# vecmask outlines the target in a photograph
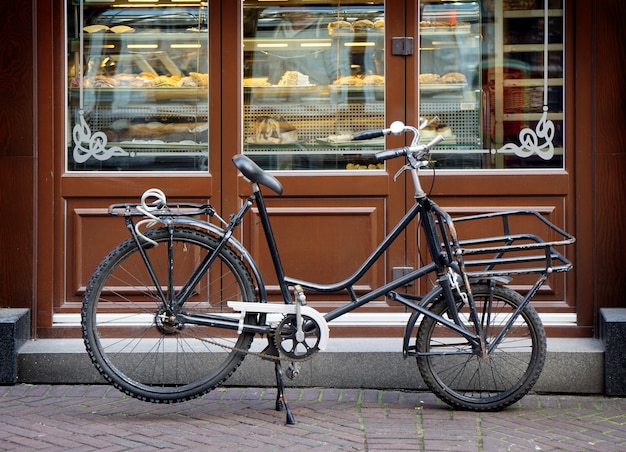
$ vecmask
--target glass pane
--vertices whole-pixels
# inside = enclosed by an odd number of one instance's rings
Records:
[[[420,1],[420,115],[428,124],[421,134],[425,142],[440,132],[446,139],[433,154],[438,167],[451,169],[563,168],[563,127],[564,13],[562,0],[495,0],[446,2],[445,1]]]
[[[296,169],[313,170],[380,169],[371,159],[372,153],[383,148],[383,139],[362,142],[350,141],[355,132],[384,127],[384,5],[382,1],[366,2],[288,2],[246,1],[243,5],[244,50],[243,54],[244,124],[244,152],[264,168],[292,170]]]
[[[67,1],[68,76],[67,115],[67,171],[206,171],[208,167],[208,31],[207,2],[187,1],[184,5],[173,0],[135,3],[127,0],[93,1]]]

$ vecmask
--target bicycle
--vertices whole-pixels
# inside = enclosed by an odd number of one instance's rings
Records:
[[[128,395],[150,402],[178,402],[195,398],[219,386],[231,376],[248,353],[274,362],[277,389],[276,410],[286,409],[286,423],[295,423],[284,393],[284,376],[281,360],[290,362],[285,374],[292,378],[299,372],[299,363],[324,349],[329,339],[329,322],[376,299],[387,298],[403,305],[411,313],[404,332],[403,357],[415,357],[423,380],[433,393],[454,408],[491,412],[512,405],[530,391],[540,375],[546,357],[546,335],[541,321],[530,301],[551,273],[571,270],[572,264],[559,250],[576,239],[532,210],[486,213],[453,219],[422,190],[418,171],[427,166],[430,150],[443,139],[439,136],[426,145],[419,144],[419,129],[395,121],[388,129],[355,133],[354,140],[413,133],[411,145],[375,153],[378,162],[403,156],[407,161],[395,177],[408,170],[415,190],[415,204],[352,275],[336,283],[320,284],[289,277],[285,274],[268,215],[261,186],[282,195],[282,183],[243,154],[233,157],[233,163],[252,186],[252,193],[237,212],[224,221],[210,204],[181,203],[169,205],[163,192],[154,188],[144,193],[139,204],[114,204],[109,207],[110,214],[123,217],[131,236],[111,251],[98,266],[88,283],[81,310],[82,331],[88,355],[106,380]],[[417,217],[432,261],[367,293],[358,293],[353,286]],[[262,273],[245,247],[233,235],[253,205],[257,207],[284,303],[269,302]],[[351,301],[325,314],[307,305],[305,292],[331,293],[346,291]],[[497,222],[503,234],[484,238],[459,239],[456,225],[479,221]],[[532,219],[547,230],[552,239],[547,241],[534,234],[514,231],[514,221],[521,216]],[[505,286],[513,275],[534,274],[537,280],[524,296]],[[420,297],[402,288],[424,276],[434,278],[432,290]],[[256,334],[267,339],[267,346],[260,353],[249,350]]]

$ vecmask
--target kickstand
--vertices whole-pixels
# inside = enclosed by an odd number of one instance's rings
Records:
[[[282,367],[280,361],[275,361],[275,370],[277,386],[276,411],[282,411],[283,406],[286,411],[286,424],[291,425],[296,424],[295,419],[288,405],[287,400],[285,396],[285,390],[283,378],[283,374]]]

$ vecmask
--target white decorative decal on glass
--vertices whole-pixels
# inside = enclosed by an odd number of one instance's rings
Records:
[[[541,158],[545,160],[550,160],[554,154],[554,149],[553,140],[555,131],[555,127],[553,121],[547,119],[548,107],[548,39],[549,35],[548,6],[547,0],[544,3],[544,62],[543,60],[544,71],[543,102],[543,112],[540,120],[537,124],[535,130],[527,127],[522,129],[519,133],[519,138],[520,144],[508,143],[498,150],[498,152],[508,152],[512,151],[515,155],[522,158],[526,158],[536,154]]]
[[[73,158],[76,163],[83,163],[92,157],[100,161],[104,161],[109,159],[114,156],[134,156],[134,153],[131,154],[123,150],[121,147],[115,146],[108,149],[106,147],[108,139],[104,132],[99,131],[92,134],[91,129],[87,123],[84,116],[84,80],[82,76],[79,77],[79,124],[74,125],[72,135],[75,146],[73,152]],[[80,43],[78,73],[82,75],[83,71],[84,52],[84,43],[83,32],[80,35]],[[82,29],[84,23],[83,11],[84,9],[84,0],[80,0],[80,7],[79,20]]]
[[[513,151],[518,157],[525,158],[536,154],[544,160],[550,160],[554,154],[554,146],[552,141],[554,137],[555,129],[553,121],[547,119],[548,106],[544,104],[542,117],[536,126],[535,130],[528,128],[523,128],[519,134],[520,146],[513,143],[506,143],[498,152],[504,152]]]
[[[80,124],[76,124],[73,128],[73,139],[75,146],[73,152],[73,157],[76,163],[83,163],[92,157],[100,161],[104,161],[114,156],[127,156],[132,155],[120,147],[114,146],[107,149],[108,138],[104,132],[96,132],[92,134],[91,130],[84,117],[81,110],[80,119]]]

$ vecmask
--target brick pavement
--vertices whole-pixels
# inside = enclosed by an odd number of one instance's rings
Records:
[[[0,387],[0,450],[124,451],[185,450],[257,450],[261,451],[302,450],[436,451],[441,450],[484,451],[626,451],[626,398],[609,398],[598,396],[529,395],[509,409],[496,413],[476,413],[451,410],[429,393],[352,389],[288,388],[286,392],[298,424],[286,426],[284,414],[274,411],[275,390],[271,388],[221,388],[193,401],[170,405],[145,403],[125,396],[111,387],[98,385],[20,385]]]

